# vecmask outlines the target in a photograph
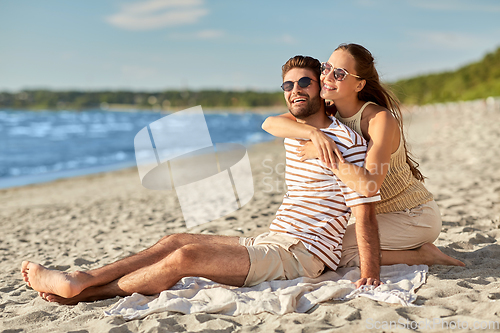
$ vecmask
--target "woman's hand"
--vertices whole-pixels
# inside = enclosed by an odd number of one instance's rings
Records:
[[[337,169],[337,159],[344,163],[345,161],[343,157],[334,140],[320,130],[317,130],[310,134],[310,141],[299,141],[303,146],[297,149],[299,152],[298,156],[301,157],[301,161],[308,159],[318,158],[330,168]],[[312,148],[314,147],[316,151]]]
[[[304,161],[310,159],[315,159],[319,158],[319,155],[318,150],[311,141],[298,140],[301,145],[302,146],[296,149],[300,152],[296,155],[301,158],[299,160]]]

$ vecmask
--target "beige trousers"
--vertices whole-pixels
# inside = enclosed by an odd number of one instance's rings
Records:
[[[377,215],[381,249],[384,250],[405,250],[414,249],[419,247],[426,243],[431,243],[436,240],[441,230],[442,222],[438,206],[434,200],[425,203],[413,208],[402,211],[380,214]],[[348,267],[359,266],[359,256],[355,228],[355,219],[353,216],[349,221],[343,240],[342,249],[342,255],[339,267]]]

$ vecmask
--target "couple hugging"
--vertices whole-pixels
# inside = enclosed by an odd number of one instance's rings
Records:
[[[137,293],[153,295],[173,287],[182,277],[193,276],[205,277],[219,283],[235,286],[253,286],[264,281],[302,277],[317,277],[326,269],[359,266],[361,275],[355,286],[380,284],[380,266],[398,264],[436,264],[465,266],[462,262],[444,254],[432,243],[439,235],[441,227],[440,213],[431,193],[422,185],[423,177],[408,153],[402,129],[402,118],[398,103],[389,91],[381,85],[371,53],[358,44],[341,44],[323,64],[311,57],[295,56],[282,66],[283,92],[290,113],[266,119],[262,127],[274,136],[285,137],[287,193],[267,233],[249,238],[211,235],[175,234],[165,236],[154,245],[132,256],[93,270],[69,272],[52,270],[25,260],[21,268],[24,281],[48,301],[64,304],[76,304],[81,301],[92,301]],[[325,100],[334,105],[326,108]]]

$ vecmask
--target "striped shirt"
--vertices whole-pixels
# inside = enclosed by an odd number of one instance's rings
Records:
[[[300,161],[296,149],[301,146],[297,140],[288,138],[284,141],[286,153],[286,168],[285,179],[288,190],[274,220],[270,226],[270,231],[281,233],[300,239],[308,250],[322,260],[326,266],[333,270],[337,269],[341,257],[342,241],[351,212],[351,207],[361,204],[380,201],[380,194],[368,198],[361,195],[348,187],[334,175],[332,171],[318,159]],[[366,140],[336,119],[331,117],[332,121],[331,127],[321,130],[334,140],[346,161],[363,167],[367,147]]]

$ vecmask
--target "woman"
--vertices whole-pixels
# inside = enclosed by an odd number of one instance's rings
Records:
[[[403,132],[402,117],[398,101],[380,82],[372,54],[365,47],[355,44],[342,44],[333,53],[328,61],[322,64],[321,85],[321,97],[334,103],[335,115],[340,121],[364,137],[368,142],[368,148],[363,169],[345,162],[334,142],[319,130],[311,126],[297,123],[290,114],[268,118],[263,125],[264,129],[275,136],[284,137],[297,137],[312,140],[305,144],[300,155],[302,159],[319,158],[329,166],[340,179],[358,192],[366,196],[371,196],[380,191],[382,200],[376,204],[376,209],[382,253],[382,264],[388,265],[400,262],[400,250],[424,249],[426,251],[414,251],[416,263],[421,263],[420,254],[439,251],[432,243],[439,235],[442,223],[439,209],[431,194],[423,185],[424,178],[418,169],[418,164],[409,156]],[[359,259],[354,224],[349,224],[343,242],[341,266],[359,266]],[[433,263],[465,266],[462,262],[440,253],[441,262]]]

